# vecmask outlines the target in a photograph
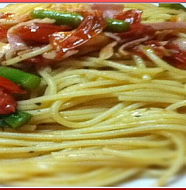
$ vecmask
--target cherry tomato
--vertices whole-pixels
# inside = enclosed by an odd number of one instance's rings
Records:
[[[165,60],[172,65],[177,68],[182,69],[186,69],[186,52],[179,49],[179,47],[171,42],[170,42],[166,44],[165,47],[165,48],[169,50],[171,55],[169,56],[165,56],[164,59]]]
[[[16,108],[17,104],[13,96],[14,95],[12,95],[1,89],[0,90],[0,115],[8,114],[12,113],[16,111]]]
[[[18,85],[9,80],[5,78],[0,76],[0,88],[2,88],[11,93],[20,94],[24,94],[25,92],[25,91],[21,89]]]
[[[155,31],[152,27],[141,24],[133,24],[129,27],[131,28],[126,32],[121,33],[117,34],[117,35],[123,39],[127,39],[125,40],[129,41],[141,38],[148,36],[152,36],[150,37],[154,36],[154,35],[156,31],[156,29]]]
[[[33,23],[30,25],[22,26],[18,28],[14,31],[15,33],[16,34],[21,37],[21,39],[25,41],[29,41],[41,43],[49,43],[49,36],[54,33],[57,32],[63,31],[67,31],[71,30],[71,27],[62,25],[58,25],[47,23]]]
[[[124,20],[127,22],[129,22],[131,24],[139,24],[141,22],[141,18],[142,12],[138,10],[129,10],[127,11],[123,11],[123,12],[119,14],[114,16],[115,19]]]
[[[71,32],[62,32],[53,34],[50,38],[50,41],[52,45],[56,50],[57,54],[56,59],[62,59],[65,53],[66,53],[69,51],[75,50],[82,45],[102,32],[105,27],[106,27],[106,23],[101,13],[99,12],[94,12],[94,14],[88,15],[87,15],[77,29]]]
[[[177,68],[182,69],[186,69],[186,53],[184,52],[178,52],[180,53],[175,53],[168,57],[164,57],[164,61],[165,60],[172,65]]]
[[[7,36],[7,31],[6,27],[2,26],[0,26],[0,40],[3,39],[5,39]]]

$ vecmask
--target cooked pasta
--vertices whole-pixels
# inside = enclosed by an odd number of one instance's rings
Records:
[[[40,85],[23,98],[18,98],[17,109],[32,115],[32,119],[25,125],[19,129],[3,128],[0,132],[0,184],[7,186],[48,186],[69,187],[74,186],[78,187],[87,186],[116,186],[129,180],[135,180],[138,176],[157,177],[156,186],[166,186],[174,176],[179,174],[185,167],[186,161],[186,70],[171,63],[157,53],[157,49],[144,43],[150,39],[146,35],[142,38],[120,43],[122,38],[110,32],[105,32],[105,36],[109,36],[104,45],[98,50],[82,54],[76,51],[71,52],[62,59],[35,69],[34,73],[41,77]],[[31,4],[27,3],[10,5],[0,10],[1,14],[10,13],[14,14],[14,19],[1,18],[0,26],[9,25],[8,34],[20,27],[33,22],[53,24],[54,20],[49,18],[33,20],[25,20],[31,11],[39,9],[78,11],[89,10],[89,4],[61,4],[45,3]],[[57,52],[50,43],[28,49],[16,50],[7,39],[1,44],[0,57],[2,65],[17,69],[32,70],[33,64],[28,63],[29,68],[25,68],[26,61],[39,55],[52,61]],[[181,23],[186,22],[186,12],[181,9],[177,10],[165,7],[160,7],[150,4],[124,4],[125,10],[135,9],[142,11],[142,24],[166,22]],[[170,40],[164,39],[170,32],[178,36],[170,37],[186,40],[186,36],[183,30],[177,32],[167,29],[157,31],[162,42]],[[139,48],[140,54],[127,47],[132,45]],[[93,48],[97,45],[93,43]]]

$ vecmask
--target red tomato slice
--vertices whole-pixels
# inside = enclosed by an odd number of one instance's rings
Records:
[[[19,94],[23,94],[27,91],[22,90],[18,85],[9,80],[5,78],[0,76],[0,87],[11,93]]]
[[[106,23],[101,13],[95,12],[94,14],[88,15],[84,18],[83,22],[81,23],[77,29],[71,32],[62,32],[53,34],[50,38],[50,41],[52,45],[56,50],[57,54],[56,59],[62,59],[65,53],[69,52],[67,51],[75,50],[82,45],[102,32],[105,27],[106,27]]]
[[[172,56],[166,57],[164,57],[164,61],[165,60],[169,63],[175,67],[180,69],[184,69],[185,71],[186,67],[186,53],[184,52],[179,52],[181,53],[177,53],[170,55]]]
[[[186,52],[179,49],[180,48],[171,42],[166,43],[168,44],[163,45],[162,46],[161,41],[155,40],[152,40],[144,42],[144,45],[150,45],[153,49],[156,54],[157,55],[164,60],[173,66],[180,69],[185,69],[186,71]],[[139,49],[137,48],[139,47],[135,47],[131,49],[128,50],[131,52],[140,56],[144,59],[148,59],[144,53]],[[168,51],[170,55],[168,55],[167,56],[166,51]]]
[[[0,26],[0,40],[6,38],[7,36],[7,30],[4,26]]]
[[[119,36],[123,39],[127,39],[125,40],[129,41],[145,37],[146,36],[154,36],[154,35],[156,31],[156,29],[155,31],[152,27],[141,24],[133,24],[129,27],[131,28],[126,32],[120,33],[117,35]]]
[[[124,20],[128,22],[130,22],[130,24],[138,24],[142,21],[141,20],[142,11],[136,10],[127,10],[129,11],[125,11],[119,14],[114,16],[115,19]]]
[[[170,56],[165,56],[164,59],[165,60],[172,65],[177,68],[182,69],[186,69],[186,52],[181,50],[180,50],[178,46],[170,42],[169,43],[165,45],[165,48],[169,50],[170,50],[171,54]]]
[[[0,90],[0,115],[8,114],[12,113],[16,111],[16,108],[17,104],[13,96],[13,95],[10,94],[1,89]]]
[[[67,31],[71,30],[71,27],[62,25],[58,25],[47,23],[34,23],[28,26],[22,26],[18,28],[14,31],[15,33],[16,34],[21,37],[22,40],[27,41],[31,41],[41,43],[49,43],[49,36],[54,33],[57,32],[63,31]]]

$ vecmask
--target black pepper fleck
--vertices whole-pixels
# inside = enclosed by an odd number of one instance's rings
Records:
[[[34,153],[34,151],[30,151],[27,153]]]
[[[41,103],[37,102],[39,103],[35,103],[36,105],[41,106]]]

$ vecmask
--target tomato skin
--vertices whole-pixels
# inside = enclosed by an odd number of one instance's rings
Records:
[[[56,59],[58,60],[62,59],[66,52],[67,53],[69,51],[77,50],[78,48],[79,47],[87,42],[96,36],[101,33],[106,26],[106,22],[104,18],[103,17],[102,13],[96,11],[92,14],[86,15],[84,19],[77,29],[71,32],[60,32],[53,34],[50,38],[50,42],[52,46],[56,49],[57,54]]]
[[[0,40],[3,39],[5,39],[7,36],[7,31],[6,27],[2,26],[0,26]]]
[[[170,42],[166,44],[165,48],[169,50],[170,50],[171,55],[169,56],[165,56],[164,59],[165,60],[172,65],[177,68],[182,69],[186,69],[186,52],[181,50],[180,50],[178,46]]]
[[[164,57],[164,60],[171,64],[172,65],[177,68],[186,70],[186,52],[180,52],[178,53],[172,54],[172,55],[168,57]]]
[[[21,89],[18,85],[9,80],[5,78],[0,76],[0,88],[2,88],[11,93],[20,94],[24,94],[25,92],[25,91]]]
[[[17,110],[16,109],[17,104],[13,96],[13,94],[12,96],[9,92],[8,94],[5,90],[0,89],[0,115],[3,115],[13,113]]]
[[[22,40],[32,42],[45,43],[49,43],[49,39],[50,35],[56,32],[64,31],[68,31],[71,30],[71,27],[62,25],[58,25],[47,23],[32,23],[31,25],[23,26],[20,27],[15,30],[14,33],[19,36]]]
[[[164,60],[171,65],[177,68],[186,70],[186,51],[183,51],[179,49],[180,48],[171,42],[171,41],[164,45],[161,44],[161,41],[155,40],[150,40],[145,42],[144,41],[144,45],[148,45],[149,46],[153,49],[157,56]],[[128,49],[130,52],[135,54],[141,57],[146,60],[148,60],[147,56],[137,47],[133,47]],[[168,52],[168,56],[167,54]]]
[[[130,23],[130,27],[128,31],[121,33],[120,33],[117,35],[123,39],[127,39],[125,40],[129,41],[141,38],[147,36],[153,36],[155,34],[156,30],[155,30],[151,27],[141,24],[141,21],[142,11],[136,10],[127,10],[129,11],[124,11],[121,13],[115,16],[114,18],[121,20],[123,20]]]
[[[0,115],[9,114],[15,112],[16,110],[17,105],[16,100],[15,100],[13,95],[11,94],[23,94],[27,92],[23,90],[18,86],[18,85],[9,80],[5,78],[0,76]]]
[[[127,11],[123,11],[123,12],[119,14],[114,16],[115,19],[124,20],[127,22],[130,22],[130,24],[138,24],[142,21],[141,20],[142,11],[136,10],[129,10]]]
[[[156,31],[157,30],[155,30],[152,28],[148,26],[141,24],[133,24],[129,27],[131,28],[126,32],[120,33],[117,35],[123,39],[127,39],[125,40],[129,41],[141,38],[148,36],[154,36],[154,35]]]

